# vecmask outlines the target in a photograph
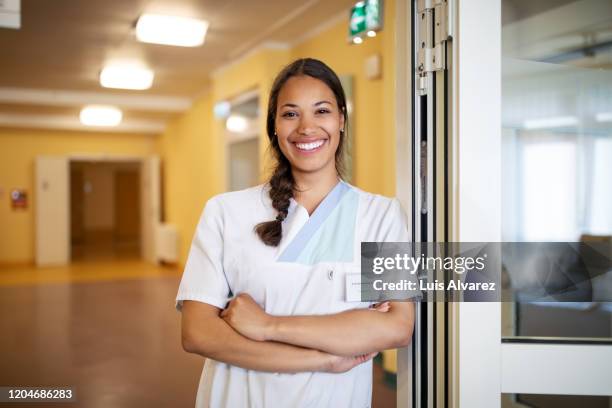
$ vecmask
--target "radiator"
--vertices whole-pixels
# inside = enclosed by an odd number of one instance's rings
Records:
[[[178,231],[175,225],[162,223],[157,226],[156,253],[158,262],[175,263],[178,261]]]

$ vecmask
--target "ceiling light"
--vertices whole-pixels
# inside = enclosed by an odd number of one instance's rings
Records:
[[[139,41],[143,42],[177,46],[192,47],[203,45],[208,25],[207,21],[190,18],[151,14],[144,14],[138,19],[136,27],[136,34]]]
[[[371,30],[367,32],[367,36],[370,37],[374,37],[378,34],[375,31]]]
[[[90,105],[83,108],[80,113],[80,119],[81,123],[87,126],[99,126],[108,127],[117,126],[122,120],[122,111],[112,106],[98,105]]]
[[[235,132],[239,132],[237,133],[244,132],[248,127],[248,122],[246,118],[242,116],[238,115],[230,115],[226,122],[226,127],[228,131]]]
[[[602,112],[596,114],[596,121],[599,122],[612,122],[612,112]]]
[[[100,74],[100,83],[103,87],[124,89],[139,90],[149,89],[152,85],[154,77],[154,74],[152,70],[139,66],[136,64],[113,64],[105,67]]]
[[[360,37],[354,37],[353,39],[353,43],[357,44],[361,44],[363,41],[364,40]]]
[[[573,116],[565,116],[563,117],[556,117],[542,118],[526,120],[523,125],[527,129],[539,129],[554,128],[570,126],[574,126],[578,124],[578,119]]]

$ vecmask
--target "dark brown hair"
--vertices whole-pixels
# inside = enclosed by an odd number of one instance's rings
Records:
[[[287,217],[290,200],[293,196],[295,188],[293,176],[290,163],[281,151],[275,131],[275,123],[277,108],[278,96],[283,85],[292,77],[305,75],[323,81],[335,95],[338,107],[344,117],[345,129],[348,123],[348,118],[345,95],[340,80],[333,70],[320,60],[309,58],[304,58],[295,61],[285,67],[276,77],[270,92],[268,105],[266,130],[270,141],[270,147],[276,160],[273,173],[269,181],[270,187],[269,195],[272,201],[272,206],[278,213],[275,220],[261,223],[255,226],[255,231],[266,245],[273,246],[278,246],[282,237],[282,222]],[[340,132],[339,144],[335,154],[336,171],[341,175],[343,171],[343,151],[345,132],[343,128]]]

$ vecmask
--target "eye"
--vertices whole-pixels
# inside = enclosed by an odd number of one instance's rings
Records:
[[[298,115],[295,112],[291,111],[286,111],[280,116],[287,118],[292,118]]]
[[[317,113],[322,114],[330,113],[330,110],[325,108],[322,108],[317,110]]]

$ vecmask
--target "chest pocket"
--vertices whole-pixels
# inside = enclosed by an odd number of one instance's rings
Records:
[[[332,265],[334,285],[334,303],[333,308],[335,312],[359,308],[367,308],[371,304],[368,302],[361,302],[361,273],[360,266],[352,263],[345,263],[341,264]]]

